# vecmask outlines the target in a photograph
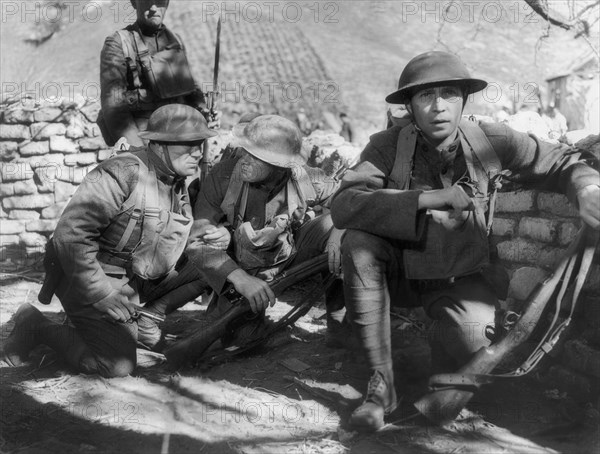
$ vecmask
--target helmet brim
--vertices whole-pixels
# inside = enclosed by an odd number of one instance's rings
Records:
[[[286,168],[293,168],[299,166],[305,165],[307,160],[302,154],[297,154],[277,152],[261,147],[256,144],[245,135],[245,129],[248,123],[241,123],[232,127],[232,135],[236,138],[235,145],[243,148],[251,155],[260,160],[277,167]]]
[[[426,81],[421,81],[417,83],[409,84],[398,90],[388,95],[385,99],[386,102],[390,104],[406,104],[410,99],[412,93],[419,90],[434,86],[451,85],[460,85],[465,87],[466,91],[465,96],[475,93],[484,89],[488,84],[487,82],[481,79],[469,78],[454,78],[452,79]]]
[[[143,131],[138,134],[140,138],[157,141],[174,142],[193,142],[202,140],[219,135],[216,131],[208,129],[186,134],[176,134],[161,132]]]

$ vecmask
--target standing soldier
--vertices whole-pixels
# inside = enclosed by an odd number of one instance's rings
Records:
[[[484,80],[471,78],[464,64],[454,55],[443,52],[429,52],[418,56],[407,64],[400,77],[398,90],[387,97],[386,102],[406,104],[413,123],[403,128],[396,126],[372,136],[356,169],[347,173],[332,203],[332,217],[337,228],[347,229],[342,244],[344,291],[348,313],[364,351],[371,375],[365,400],[351,415],[351,425],[373,431],[383,426],[384,416],[395,409],[397,402],[393,376],[389,309],[391,299],[407,305],[421,305],[435,321],[430,336],[433,366],[439,371],[454,371],[482,347],[489,345],[494,334],[494,319],[497,296],[507,290],[496,285],[508,279],[491,280],[488,272],[490,252],[487,235],[490,225],[488,202],[496,178],[502,169],[511,172],[513,181],[567,194],[585,222],[597,230],[600,225],[600,181],[598,172],[585,161],[580,153],[565,146],[547,143],[527,134],[514,131],[504,124],[460,122],[467,96],[487,86]]]
[[[131,146],[143,146],[144,144],[138,133],[145,130],[151,113],[161,106],[174,103],[182,103],[198,109],[207,115],[205,97],[193,78],[181,38],[163,24],[170,0],[130,0],[137,13],[136,22],[106,38],[101,54],[100,70],[101,84],[101,101],[102,109],[98,121],[106,143],[112,146],[123,136]]]
[[[88,174],[69,202],[56,228],[47,254],[55,253],[46,262],[55,264],[47,270],[45,286],[52,282],[48,293],[56,293],[73,326],[55,324],[29,303],[21,306],[15,316],[15,326],[4,347],[5,358],[9,364],[17,366],[27,361],[30,351],[39,344],[47,345],[76,370],[90,374],[96,373],[106,377],[123,376],[132,372],[136,364],[136,344],[155,350],[162,334],[155,322],[146,316],[133,320],[140,304],[144,304],[144,311],[160,317],[201,295],[206,287],[196,268],[183,252],[194,220],[184,180],[196,172],[203,140],[214,135],[200,112],[188,106],[173,104],[159,108],[149,119],[148,129],[140,135],[150,141],[148,147],[134,153],[123,153],[104,162]],[[230,238],[226,228],[216,225],[202,238],[208,248],[226,248]]]

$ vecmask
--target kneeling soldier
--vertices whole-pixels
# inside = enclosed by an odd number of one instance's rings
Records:
[[[305,166],[306,158],[301,154],[302,140],[300,129],[292,122],[277,115],[261,115],[246,123],[241,123],[234,128],[234,134],[239,141],[239,154],[216,165],[203,183],[194,208],[194,227],[190,236],[189,254],[217,295],[208,311],[217,316],[231,305],[223,295],[230,284],[248,300],[256,316],[244,324],[246,333],[259,333],[265,309],[275,303],[275,297],[267,282],[283,269],[329,251],[331,272],[339,273],[339,244],[341,232],[334,229],[329,215],[315,216],[312,207],[327,204],[339,184],[332,178],[328,178],[322,170]],[[340,280],[336,280],[326,295],[329,332],[342,332],[344,316],[343,292]],[[224,222],[228,222],[233,231],[231,255],[203,246],[205,232]]]
[[[74,327],[56,324],[44,317],[40,311],[28,304],[19,308],[15,317],[15,327],[5,345],[5,357],[8,363],[16,366],[26,361],[31,350],[39,344],[46,344],[74,368],[83,373],[97,373],[106,377],[123,376],[132,372],[136,364],[136,344],[155,349],[162,333],[153,320],[145,316],[133,321],[141,303],[144,309],[161,317],[200,295],[206,288],[196,268],[183,253],[193,221],[184,178],[196,173],[203,140],[216,134],[209,129],[201,113],[189,106],[172,104],[155,110],[150,119],[147,132],[139,134],[150,141],[149,146],[135,153],[125,153],[105,161],[88,174],[69,202],[56,228],[47,254],[54,252],[54,259],[48,257],[47,263],[54,261],[55,267],[47,271],[47,281],[56,283],[44,297],[48,303],[50,295],[55,292]],[[230,242],[227,229],[216,226],[212,231],[213,247]]]

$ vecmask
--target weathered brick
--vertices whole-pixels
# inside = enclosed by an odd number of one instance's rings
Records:
[[[102,137],[98,137],[90,138],[83,139],[79,141],[79,145],[82,150],[95,151],[106,148],[107,145]]]
[[[110,158],[113,155],[114,151],[113,149],[103,149],[98,151],[98,158],[97,156],[98,161],[103,161]]]
[[[600,379],[600,352],[579,340],[570,340],[565,343],[564,353],[561,357],[563,364],[575,370],[592,376]]]
[[[68,154],[73,153],[77,153],[79,150],[77,144],[72,140],[63,136],[54,136],[50,138],[50,148],[51,152],[66,153]]]
[[[71,155],[67,155],[65,158],[65,164],[69,166],[81,165],[86,166],[97,162],[97,156],[95,152],[88,152],[84,153],[79,153]]]
[[[576,234],[579,229],[578,225],[571,222],[564,222],[560,224],[558,231],[558,238],[559,244],[566,246],[570,244],[574,238]]]
[[[24,162],[28,162],[32,169],[36,170],[40,168],[46,167],[50,167],[63,166],[64,162],[65,155],[58,153],[52,153],[47,155],[37,157],[32,157],[20,160]]]
[[[18,245],[20,241],[18,235],[0,235],[0,248],[12,245]]]
[[[57,203],[69,200],[77,188],[76,186],[68,182],[58,181],[55,183],[54,192],[55,202]]]
[[[26,230],[29,232],[52,232],[55,230],[58,220],[51,220],[42,219],[38,220],[29,222],[26,226]]]
[[[26,140],[31,138],[29,127],[25,125],[12,125],[0,124],[0,139],[7,140]]]
[[[0,197],[9,197],[14,195],[14,187],[15,183],[2,183],[0,186]]]
[[[11,141],[0,141],[0,160],[7,161],[14,159],[15,156],[18,149],[18,145],[17,142]]]
[[[516,191],[510,192],[498,193],[496,209],[497,212],[524,212],[533,210],[535,205],[535,191]]]
[[[0,206],[0,219],[4,219],[8,218],[9,214],[5,211],[1,205]]]
[[[2,178],[2,182],[7,182],[22,181],[32,179],[34,174],[29,163],[10,162],[8,163],[0,163],[0,173]]]
[[[75,139],[79,139],[86,136],[85,135],[85,134],[83,126],[79,124],[75,124],[71,123],[68,127],[66,131],[66,135],[68,138]]]
[[[4,112],[3,122],[9,124],[31,124],[34,120],[34,113],[31,109],[23,108],[15,108]]]
[[[101,136],[101,132],[100,129],[96,123],[87,123],[84,128],[85,135],[88,137],[96,137]]]
[[[523,217],[519,224],[519,235],[543,242],[549,243],[554,241],[556,235],[558,223],[553,220],[543,218]]]
[[[89,103],[81,108],[80,111],[90,122],[95,123],[97,120],[100,109],[100,104],[98,103]]]
[[[38,211],[28,210],[22,210],[14,209],[16,210],[11,210],[9,215],[9,219],[22,220],[36,220],[40,218],[40,214]]]
[[[20,243],[25,246],[29,248],[34,248],[43,252],[43,250],[48,240],[46,237],[36,232],[24,232],[19,235]],[[38,252],[36,251],[30,251],[33,252]]]
[[[560,216],[573,217],[579,217],[578,213],[575,209],[569,202],[565,195],[554,193],[542,192],[538,194],[537,201],[538,209]]]
[[[44,107],[38,110],[34,114],[34,120],[37,122],[55,122],[64,121],[66,116],[63,113],[62,109],[55,107],[47,106],[49,107]]]
[[[20,146],[19,149],[20,154],[25,157],[30,156],[44,155],[49,153],[50,151],[49,141],[34,141],[26,143]]]
[[[32,209],[43,208],[48,206],[54,203],[54,196],[50,194],[39,194],[35,196],[16,196],[4,198],[2,202],[3,207],[8,210],[17,209]]]
[[[44,140],[56,135],[65,135],[66,131],[66,126],[61,123],[47,123],[44,122],[40,123],[35,123],[30,126],[32,136],[33,140]]]
[[[513,236],[515,232],[517,224],[517,221],[513,219],[501,218],[495,217],[493,221],[493,225],[492,229],[493,235],[500,237],[505,236]]]
[[[540,282],[549,274],[540,268],[532,267],[521,267],[516,269],[511,278],[509,292],[509,296],[518,300],[525,300],[536,286]]]
[[[516,238],[516,239],[500,242],[497,247],[500,259],[512,262],[525,263],[530,263],[535,264],[539,256],[541,248],[539,244],[532,241],[528,241],[521,238]]]
[[[29,195],[37,193],[37,187],[33,179],[14,183],[14,196],[23,195]]]
[[[547,268],[554,268],[564,255],[566,251],[566,249],[548,246],[541,248],[538,258],[537,265]]]
[[[41,218],[46,219],[59,219],[68,203],[67,201],[56,203],[48,207],[44,208],[41,212]]]
[[[23,222],[16,220],[3,220],[0,224],[0,234],[3,235],[19,234],[25,230],[25,225]]]

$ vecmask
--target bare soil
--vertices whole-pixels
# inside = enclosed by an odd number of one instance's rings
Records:
[[[296,326],[277,336],[266,347],[208,369],[199,368],[171,371],[160,356],[139,351],[137,370],[133,376],[111,379],[76,374],[43,347],[36,349],[29,365],[13,369],[0,362],[1,433],[0,452],[29,453],[275,453],[538,453],[556,452],[577,453],[598,452],[598,413],[590,404],[578,403],[566,395],[554,392],[526,379],[498,383],[484,388],[455,422],[444,427],[432,426],[416,414],[411,404],[426,391],[429,353],[422,323],[416,313],[393,317],[396,387],[403,399],[399,409],[388,418],[389,424],[376,434],[363,434],[351,431],[346,422],[352,410],[359,402],[368,378],[358,353],[349,348],[330,348],[325,345],[324,309],[314,307]],[[35,303],[40,284],[27,280],[13,280],[2,285],[0,310],[1,340],[5,340],[13,326],[12,317],[18,306],[25,302]],[[204,317],[204,306],[189,303],[186,309],[168,317],[165,329],[173,333],[181,332]],[[283,315],[302,294],[302,287],[286,293],[268,315],[274,320]],[[37,305],[49,318],[61,322],[65,319],[58,300],[48,306]]]

